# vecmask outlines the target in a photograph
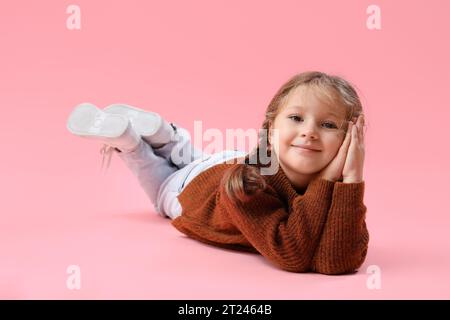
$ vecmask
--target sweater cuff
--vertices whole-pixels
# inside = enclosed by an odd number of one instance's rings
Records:
[[[334,185],[335,187],[335,182],[331,181],[322,178],[319,178],[312,180],[309,184],[305,193],[306,194],[310,193],[315,196],[316,196],[321,199],[324,199],[327,195],[331,195],[333,191]]]
[[[307,212],[324,212],[325,216],[331,205],[333,194],[334,183],[335,182],[319,178],[321,179],[315,179],[310,182],[303,196],[299,195],[295,200],[301,202],[303,206]],[[321,217],[315,217],[319,219]]]
[[[343,203],[348,204],[362,204],[363,202],[365,186],[365,182],[364,181],[357,183],[350,183],[336,182],[334,186],[333,198],[340,199]]]

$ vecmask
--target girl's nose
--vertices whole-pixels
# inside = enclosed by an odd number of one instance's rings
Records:
[[[315,123],[310,122],[309,123],[305,123],[300,130],[302,138],[303,137],[312,138],[316,139],[318,136],[317,130],[314,124]]]

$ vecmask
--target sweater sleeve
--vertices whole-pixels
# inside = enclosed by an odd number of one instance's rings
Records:
[[[303,272],[308,271],[325,223],[333,192],[333,182],[322,179],[316,179],[311,182],[303,195],[298,195],[294,198],[292,212],[288,212],[286,206],[281,200],[275,190],[270,186],[252,196],[246,201],[236,204],[231,201],[227,195],[223,186],[219,190],[218,203],[234,224],[261,255],[282,269],[293,272]]]
[[[352,272],[359,268],[364,261],[367,253],[369,236],[365,221],[365,215],[367,208],[363,203],[364,187],[364,182],[356,183],[350,183],[336,182],[333,190],[332,202],[321,238],[312,262],[312,270],[324,274],[339,274]]]

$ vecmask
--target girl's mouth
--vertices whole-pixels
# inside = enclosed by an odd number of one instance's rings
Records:
[[[316,154],[322,151],[318,150],[314,150],[305,148],[298,146],[292,146],[296,152],[300,153],[301,154],[305,154],[307,155],[312,154]]]
[[[314,148],[309,146],[303,145],[292,145],[292,147],[294,147],[298,149],[305,150],[313,152],[320,152],[320,150]]]

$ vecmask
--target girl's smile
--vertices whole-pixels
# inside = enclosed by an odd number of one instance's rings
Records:
[[[316,150],[308,148],[307,148],[300,146],[293,146],[295,145],[291,146],[295,149],[295,151],[299,153],[299,154],[310,155],[316,154],[320,152],[320,150]]]

